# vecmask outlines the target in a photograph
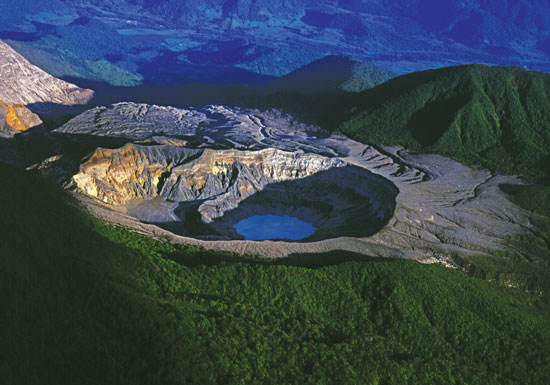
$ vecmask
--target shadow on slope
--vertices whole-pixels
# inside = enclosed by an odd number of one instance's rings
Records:
[[[398,262],[398,259],[391,259],[372,257],[361,254],[345,251],[338,251],[314,254],[312,253],[300,253],[292,254],[287,257],[275,259],[269,259],[258,257],[242,256],[227,254],[205,250],[201,250],[187,256],[181,256],[181,253],[175,253],[168,258],[186,267],[209,266],[213,266],[226,263],[240,263],[250,265],[275,266],[291,266],[315,269],[327,266],[332,266],[350,262]]]
[[[192,56],[193,63],[185,62],[179,59],[182,53],[168,50],[162,50],[152,60],[141,62],[137,71],[144,78],[143,85],[161,86],[182,85],[193,83],[207,83],[220,85],[239,84],[254,86],[259,86],[267,83],[273,79],[273,76],[262,75],[255,72],[240,68],[227,65],[230,58],[222,52],[205,53],[198,50],[193,56],[189,52],[187,56]],[[205,63],[216,63],[216,65]]]
[[[253,87],[242,84],[228,84],[224,85],[207,83],[175,84],[176,85],[164,84],[146,84],[139,86],[129,87],[113,86],[108,83],[88,80],[77,78],[63,78],[67,81],[76,84],[80,87],[84,87],[95,90],[94,97],[88,106],[108,105],[120,102],[130,102],[151,104],[180,107],[196,106],[208,104],[232,104],[232,101],[247,97],[251,98],[257,95],[259,91]]]
[[[199,200],[191,202],[183,202],[174,210],[181,222],[149,222],[178,234],[197,238],[225,240],[230,239],[244,239],[235,231],[234,224],[245,218],[258,215],[285,215],[297,218],[314,226],[316,230],[314,234],[297,242],[310,242],[341,237],[367,237],[377,232],[385,226],[394,213],[398,191],[397,187],[387,179],[356,166],[336,167],[302,178],[267,184],[262,190],[256,192],[240,201],[241,192],[230,187],[220,193],[224,200],[217,201],[217,196],[210,200]],[[210,217],[221,210],[224,214],[210,223],[203,222],[201,214]],[[236,203],[238,207],[226,211],[222,208],[229,207]],[[154,213],[142,213],[143,218]]]

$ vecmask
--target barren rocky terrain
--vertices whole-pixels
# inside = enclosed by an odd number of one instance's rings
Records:
[[[40,104],[43,104],[42,109],[46,108],[50,104],[56,104],[68,106],[78,104],[85,104],[90,100],[93,95],[93,91],[80,88],[75,85],[56,78],[30,63],[22,56],[4,42],[0,40],[0,99],[10,103],[26,105],[33,105],[40,110]]]
[[[51,113],[75,105],[83,105],[90,101],[93,95],[93,91],[80,88],[75,85],[56,78],[30,63],[7,44],[0,40],[0,137],[10,137],[17,133],[22,132],[42,124],[42,120],[35,112]]]

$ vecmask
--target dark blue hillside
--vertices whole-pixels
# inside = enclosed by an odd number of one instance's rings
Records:
[[[169,79],[177,84],[208,79],[214,71],[233,74],[228,69],[238,69],[265,76],[282,76],[327,55],[350,56],[379,65],[397,73],[405,73],[423,69],[459,64],[478,63],[519,66],[550,72],[550,3],[545,0],[473,0],[460,2],[447,0],[337,0],[257,0],[252,2],[241,0],[161,0],[76,0],[9,0],[9,11],[0,14],[0,38],[17,41],[22,53],[39,66],[56,76],[72,76],[95,81],[105,81],[118,86],[132,86]],[[212,78],[210,82],[258,84],[263,79],[241,73],[234,78]],[[205,67],[204,75],[185,76],[186,65]],[[181,65],[181,73],[176,75],[173,68]]]

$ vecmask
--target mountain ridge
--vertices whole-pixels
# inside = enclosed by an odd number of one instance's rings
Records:
[[[550,75],[513,67],[489,67],[481,65],[468,65],[419,72],[398,77],[358,95],[350,104],[339,128],[343,133],[366,142],[400,144],[413,149],[450,155],[469,164],[476,163],[504,172],[548,178],[549,174],[544,165],[548,161],[550,153],[550,101],[547,96],[550,89]]]
[[[56,78],[48,74],[38,67],[33,65],[29,62],[21,55],[7,44],[0,40],[0,100],[14,104],[20,104],[28,106],[35,106],[48,103],[70,106],[80,104],[85,104],[93,97],[93,91],[80,88],[75,85]],[[35,109],[40,110],[40,106]]]
[[[333,91],[355,92],[359,92],[380,84],[390,79],[395,76],[392,72],[368,62],[349,56],[329,55],[312,62],[288,74],[273,80],[264,87],[269,92],[292,92],[309,93]]]

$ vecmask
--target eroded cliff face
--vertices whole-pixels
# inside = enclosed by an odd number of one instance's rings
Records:
[[[9,137],[24,131],[43,123],[39,117],[24,106],[20,104],[9,104],[1,100],[0,101],[0,136]]]
[[[239,220],[251,215],[268,214],[293,215],[313,224],[318,230],[311,240],[344,235],[365,236],[379,229],[393,214],[397,189],[388,181],[356,166],[351,166],[340,159],[302,152],[288,152],[272,148],[256,151],[193,149],[171,146],[145,146],[130,144],[115,150],[99,149],[80,167],[80,172],[73,177],[77,190],[110,205],[119,207],[149,221],[153,218],[156,223],[179,222],[171,227],[181,234],[218,239],[240,239],[233,226]],[[164,206],[157,199],[173,203]]]
[[[174,167],[200,152],[200,150],[194,150],[178,148],[171,148],[162,146],[146,147],[129,144],[119,149],[108,149],[98,148],[85,163],[81,165],[80,172],[73,177],[78,190],[111,205],[121,205],[135,198],[148,199],[159,194],[159,183],[163,174],[171,171]]]
[[[134,199],[149,199],[159,196],[167,200],[183,202],[209,199],[218,195],[229,193],[234,201],[260,190],[269,183],[294,179],[299,179],[330,168],[343,166],[344,162],[338,159],[326,158],[315,154],[291,153],[273,149],[249,152],[232,150],[192,149],[170,146],[142,146],[134,144],[129,144],[119,149],[97,149],[80,168],[80,172],[72,178],[79,190],[110,205],[122,205]]]

